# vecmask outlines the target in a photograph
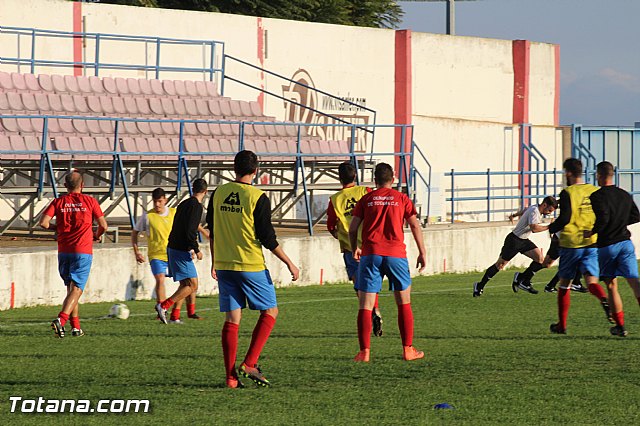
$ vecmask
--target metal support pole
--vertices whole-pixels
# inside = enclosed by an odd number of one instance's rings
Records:
[[[455,35],[455,0],[447,0],[446,15],[446,35]]]
[[[100,63],[99,59],[100,53],[100,34],[97,34],[95,40],[96,46],[95,44],[94,65],[94,74],[95,76],[99,76],[99,69]]]
[[[454,195],[455,191],[454,184],[454,178],[455,174],[454,169],[451,169],[451,223],[454,223],[455,211],[455,203],[454,199],[455,199]]]
[[[491,191],[490,187],[491,183],[490,178],[490,168],[488,168],[487,171],[487,222],[490,222],[490,211]]]
[[[156,38],[156,56],[155,75],[155,79],[159,79],[160,55],[160,48],[161,50],[160,38]]]

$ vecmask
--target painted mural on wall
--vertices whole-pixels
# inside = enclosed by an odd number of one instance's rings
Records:
[[[349,123],[367,125],[373,123],[373,113],[365,109],[367,101],[366,97],[355,97],[349,93],[345,96],[341,96],[339,92],[332,97],[314,90],[316,86],[310,74],[305,69],[298,69],[290,79],[300,84],[291,83],[282,87],[283,98],[284,97],[304,106],[297,105],[291,102],[284,102],[285,112],[285,120],[301,122],[312,124],[342,124]],[[323,127],[314,126],[307,129],[310,135],[319,137],[324,140],[344,140],[351,141],[351,128],[347,126]],[[363,130],[356,130],[355,145],[355,151],[366,151],[372,134]]]

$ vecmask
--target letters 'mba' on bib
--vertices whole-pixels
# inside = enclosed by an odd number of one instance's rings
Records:
[[[254,211],[259,198],[263,195],[263,191],[248,184],[233,182],[218,187],[215,192],[213,201],[214,249],[214,268],[222,270],[247,271],[260,271],[265,269],[264,257],[262,251],[262,246],[255,233]]]

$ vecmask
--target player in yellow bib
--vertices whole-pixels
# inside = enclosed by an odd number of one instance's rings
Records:
[[[558,308],[559,322],[550,325],[550,332],[560,334],[566,334],[567,319],[570,303],[571,280],[574,278],[577,268],[582,272],[590,292],[599,299],[605,312],[609,318],[609,306],[607,302],[607,295],[599,284],[599,272],[598,254],[596,245],[597,235],[586,236],[584,231],[591,231],[596,219],[591,203],[590,197],[598,188],[582,181],[583,167],[581,161],[575,158],[569,158],[564,161],[563,166],[568,186],[560,193],[559,200],[560,216],[548,227],[551,235],[561,231],[559,238],[559,251],[560,257],[558,274],[560,279],[558,295]]]
[[[352,210],[360,199],[366,194],[372,191],[370,188],[356,185],[356,168],[349,162],[345,162],[339,165],[338,171],[339,179],[343,187],[341,190],[331,196],[327,210],[327,229],[339,242],[348,278],[354,283],[354,290],[357,292],[355,288],[359,263],[353,259],[351,244],[349,240],[349,229],[352,219]],[[373,334],[378,337],[383,335],[382,326],[382,319],[378,301],[377,293],[372,314]],[[362,244],[361,228],[358,232],[358,247]]]

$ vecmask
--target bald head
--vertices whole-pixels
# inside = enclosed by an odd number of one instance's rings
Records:
[[[73,171],[65,176],[65,186],[69,192],[80,192],[82,188],[83,179],[82,174],[77,171]]]

